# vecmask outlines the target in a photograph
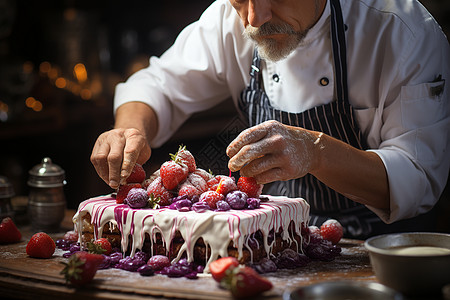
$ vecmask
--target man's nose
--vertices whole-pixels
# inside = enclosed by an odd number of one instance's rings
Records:
[[[250,0],[248,6],[249,4],[248,11],[248,22],[251,26],[255,27],[259,27],[268,21],[272,18],[271,4],[271,0]]]

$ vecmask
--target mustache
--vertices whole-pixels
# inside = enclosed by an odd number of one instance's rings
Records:
[[[245,27],[244,34],[245,36],[250,38],[254,38],[262,36],[277,34],[288,34],[293,35],[297,34],[297,33],[291,25],[283,22],[284,23],[275,24],[269,23],[265,23],[259,27],[254,27],[248,24],[246,28]]]

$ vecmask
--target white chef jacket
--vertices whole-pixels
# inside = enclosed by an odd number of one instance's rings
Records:
[[[384,163],[388,176],[391,202],[389,211],[368,207],[387,223],[415,216],[428,211],[437,201],[446,183],[450,165],[449,137],[450,119],[449,91],[450,67],[450,49],[447,39],[436,22],[420,3],[414,0],[341,0],[344,21],[346,25],[349,102],[354,107],[358,123],[371,151],[377,153]],[[249,73],[254,44],[242,36],[243,26],[236,12],[227,0],[216,0],[203,14],[200,19],[183,30],[171,48],[159,58],[151,57],[149,67],[134,74],[124,83],[120,83],[116,88],[114,108],[133,100],[146,103],[154,109],[158,117],[159,127],[157,135],[151,143],[152,148],[160,146],[174,133],[191,114],[210,108],[231,96],[236,105],[240,93],[250,81]],[[264,88],[273,106],[278,109],[296,113],[330,102],[334,97],[334,76],[330,29],[330,8],[328,2],[324,13],[295,51],[282,61],[262,63]],[[325,76],[330,83],[324,87],[320,83]]]

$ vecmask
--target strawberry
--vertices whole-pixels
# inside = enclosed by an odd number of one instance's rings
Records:
[[[253,297],[271,289],[273,286],[271,282],[267,279],[258,274],[255,270],[249,267],[245,266],[238,266],[231,270],[227,276],[221,281],[221,285],[225,288],[231,291],[233,297],[238,298],[248,298]]]
[[[10,217],[5,217],[2,221],[0,225],[0,244],[2,244],[15,243],[20,241],[22,236],[20,231],[18,229],[13,221]]]
[[[201,195],[202,192],[197,189],[196,187],[191,184],[187,182],[184,182],[180,187],[178,191],[178,196],[187,196],[191,198],[193,196],[197,196]]]
[[[195,195],[199,196],[204,192],[208,190],[208,186],[206,181],[200,176],[194,173],[190,173],[185,181],[180,185],[179,184],[178,196],[182,196],[186,195],[190,197],[195,196]]]
[[[112,247],[111,244],[108,239],[104,238],[100,238],[92,242],[88,242],[87,244],[87,248],[89,253],[98,254],[110,255],[112,251]]]
[[[147,191],[149,197],[153,197],[153,199],[158,201],[159,205],[164,206],[170,205],[171,204],[170,200],[173,196],[171,192],[167,189],[164,186],[162,182],[162,177],[158,177],[148,186]]]
[[[212,262],[209,266],[212,277],[218,282],[220,282],[225,276],[231,272],[231,269],[233,269],[239,265],[239,264],[238,260],[234,257],[224,257],[216,260]]]
[[[232,177],[225,176],[221,178],[218,185],[217,186],[216,192],[220,194],[225,195],[230,192],[233,191],[237,190],[238,188],[236,184],[235,179]]]
[[[180,146],[178,152],[173,156],[171,155],[174,160],[184,164],[188,167],[188,172],[191,173],[195,171],[196,169],[196,164],[195,159],[191,152],[186,149],[186,146]]]
[[[56,246],[54,240],[46,233],[42,232],[38,232],[32,236],[26,247],[26,252],[30,257],[39,258],[50,258],[54,254]]]
[[[258,184],[256,181],[253,177],[240,177],[238,180],[237,185],[239,190],[245,192],[248,196],[250,198],[257,198],[261,195],[263,187],[263,185],[262,184]]]
[[[187,178],[188,174],[188,167],[184,164],[176,161],[170,160],[172,161],[167,161],[161,165],[160,172],[160,176],[162,180],[163,185],[169,190],[173,190],[174,189]]]
[[[329,219],[322,224],[320,228],[320,233],[322,237],[326,240],[330,241],[331,243],[336,244],[340,241],[343,236],[343,228],[342,226],[337,220],[333,219]]]
[[[133,168],[131,173],[127,179],[126,178],[126,183],[142,183],[146,178],[146,173],[141,164],[136,163]]]
[[[99,254],[93,254],[86,252],[82,251],[78,251],[71,255],[67,263],[62,262],[65,266],[63,270],[59,273],[65,277],[67,283],[70,283],[76,286],[80,286],[84,285],[88,283],[92,280],[96,273],[100,265],[103,261],[103,256]]]
[[[127,183],[127,184],[119,186],[116,197],[116,203],[119,204],[123,204],[125,199],[127,196],[129,191],[133,188],[142,188],[142,185],[139,183]]]
[[[207,203],[211,209],[216,209],[217,207],[217,202],[221,200],[224,200],[224,196],[214,191],[206,191],[200,195],[199,201]]]
[[[214,175],[212,173],[200,168],[197,168],[193,173],[197,175],[198,175],[203,178],[206,182],[214,177]]]

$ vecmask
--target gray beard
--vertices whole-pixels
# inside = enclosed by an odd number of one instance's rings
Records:
[[[261,27],[253,27],[249,25],[245,28],[243,36],[255,42],[260,56],[263,59],[276,62],[285,58],[297,48],[299,44],[305,37],[309,29],[301,32],[296,32],[290,25],[285,23],[279,24],[264,23]],[[286,34],[289,36],[281,43],[274,39],[268,38],[264,38],[265,35],[270,35],[273,34]]]

